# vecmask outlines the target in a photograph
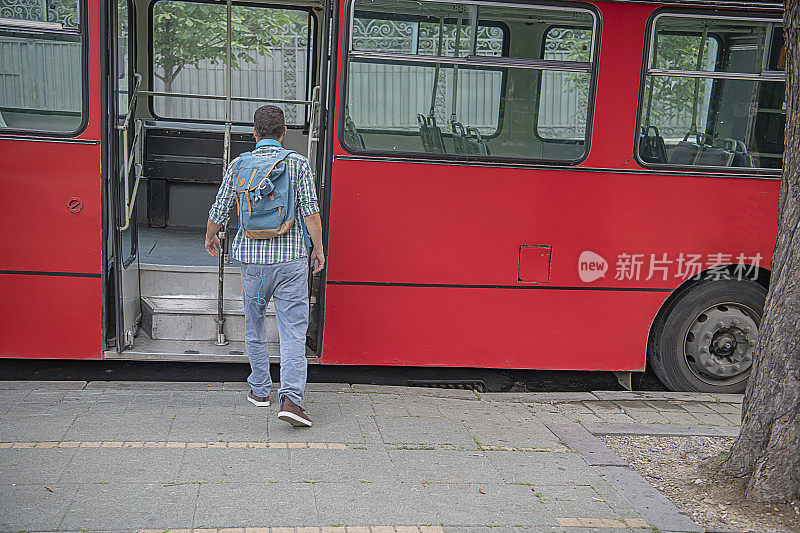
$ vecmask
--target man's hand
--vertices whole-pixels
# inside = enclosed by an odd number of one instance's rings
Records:
[[[323,270],[325,263],[325,258],[324,251],[315,247],[311,252],[310,261],[310,265],[313,270],[313,274],[316,274]]]
[[[209,218],[207,222],[207,230],[205,236],[205,250],[213,257],[217,257],[219,253],[221,246],[220,240],[217,236],[217,232],[222,228],[222,226],[214,222]]]
[[[208,253],[213,257],[217,257],[219,253],[221,245],[220,239],[215,233],[210,235],[207,233],[205,237],[205,248]]]
[[[313,270],[314,274],[318,273],[324,269],[325,265],[325,256],[322,241],[322,233],[321,218],[319,212],[304,217],[305,225],[310,237],[313,247],[310,258],[310,266]]]

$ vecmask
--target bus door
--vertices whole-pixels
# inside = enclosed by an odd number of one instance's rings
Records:
[[[131,37],[134,20],[130,0],[117,0],[110,9],[110,48],[111,52],[109,89],[111,118],[110,125],[111,167],[111,223],[113,242],[113,271],[115,271],[117,351],[132,346],[141,318],[138,254],[135,214],[135,201],[141,177],[142,122],[133,118],[141,77],[134,69],[135,61]]]
[[[117,310],[118,352],[125,352],[125,358],[149,358],[196,355],[198,359],[222,355],[228,360],[242,355],[243,318],[237,293],[239,267],[229,254],[229,238],[236,233],[236,214],[220,234],[225,252],[214,261],[201,249],[208,213],[229,161],[254,147],[252,124],[254,110],[267,103],[284,108],[288,129],[283,145],[318,162],[320,105],[320,56],[319,14],[324,11],[321,3],[293,6],[233,1],[209,3],[186,0],[160,0],[149,9],[145,0],[130,0],[131,4],[118,5],[111,26],[117,34],[113,47],[110,109],[114,108],[110,137],[113,150],[112,220],[116,222],[113,244]],[[151,284],[156,272],[168,272],[169,282]],[[134,53],[133,43],[150,53]],[[153,327],[154,320],[163,318],[164,327]],[[133,20],[145,20],[135,32]],[[126,9],[137,9],[138,15],[128,15]],[[140,323],[143,327],[142,335],[135,339]],[[188,352],[186,341],[196,342]],[[165,243],[187,243],[178,247]]]

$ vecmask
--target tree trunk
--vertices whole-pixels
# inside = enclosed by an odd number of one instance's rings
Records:
[[[168,68],[165,68],[163,80],[164,84],[164,92],[169,93],[173,92],[173,84],[175,76],[175,70],[173,66],[169,66]],[[168,118],[172,117],[173,113],[173,97],[165,97],[164,99],[165,107],[164,116]]]
[[[746,498],[767,502],[787,501],[800,495],[800,0],[787,0],[785,4],[786,68],[786,124],[785,147],[778,211],[778,231],[772,262],[772,273],[751,374],[744,398],[741,431],[722,467],[723,473],[739,477],[749,477],[746,487]]]

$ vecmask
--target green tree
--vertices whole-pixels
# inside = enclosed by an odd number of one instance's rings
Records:
[[[705,120],[702,103],[706,98],[711,86],[705,79],[681,77],[647,76],[645,88],[645,124],[665,124],[677,118],[687,130],[691,127],[687,124],[692,118],[694,110],[694,95],[697,90],[698,104],[694,124],[698,125]],[[709,55],[713,41],[707,38],[700,61],[700,69],[697,66],[702,40],[700,35],[658,34],[656,59],[651,66],[659,69],[688,71],[708,69]],[[712,54],[710,60],[715,59]]]
[[[681,77],[647,76],[645,84],[645,122],[649,124],[664,124],[676,118],[684,122],[687,132],[692,115],[695,87],[698,87],[698,99],[701,104],[704,100],[711,85],[706,80]],[[656,49],[657,53],[651,68],[691,71],[696,70],[702,39],[698,34],[677,34],[659,33]],[[572,29],[564,32],[560,49],[568,51],[567,60],[588,62],[591,43],[592,31],[585,29]],[[569,92],[578,95],[576,115],[582,117],[586,115],[590,77],[585,74],[570,74],[565,78]],[[714,61],[715,52],[710,54],[710,50],[715,50],[713,39],[707,39],[700,62],[700,70],[707,69],[709,61]],[[698,106],[697,123],[703,123],[702,106]]]
[[[174,81],[184,68],[195,66],[205,60],[215,63],[226,63],[227,23],[225,4],[213,4],[166,0],[155,3],[153,18],[154,75],[164,82],[165,92],[172,92]],[[306,13],[298,11],[242,6],[237,5],[232,7],[232,22],[231,41],[232,45],[231,68],[240,69],[245,63],[254,63],[256,55],[270,55],[271,48],[287,42],[289,34],[307,23]],[[167,115],[171,114],[171,98],[166,98]]]

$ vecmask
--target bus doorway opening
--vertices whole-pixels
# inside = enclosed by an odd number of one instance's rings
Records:
[[[118,199],[112,216],[118,223],[113,233],[114,313],[108,313],[117,323],[108,325],[109,332],[116,332],[116,349],[105,351],[106,358],[245,361],[243,306],[240,293],[239,264],[229,256],[229,243],[237,229],[234,215],[221,233],[225,252],[217,259],[207,255],[202,245],[208,213],[227,165],[240,153],[253,150],[252,120],[254,109],[269,103],[284,109],[288,131],[283,146],[309,158],[321,194],[320,98],[325,66],[321,56],[324,8],[321,2],[258,3],[211,3],[181,0],[121,0],[116,12],[115,84],[109,87],[120,116],[112,134],[117,140],[113,156],[117,170],[110,197]],[[318,275],[309,279],[311,310],[308,357],[315,357],[320,312],[318,307],[320,283]],[[270,352],[278,354],[278,337],[273,304],[267,308]],[[130,35],[120,35],[120,27]]]

